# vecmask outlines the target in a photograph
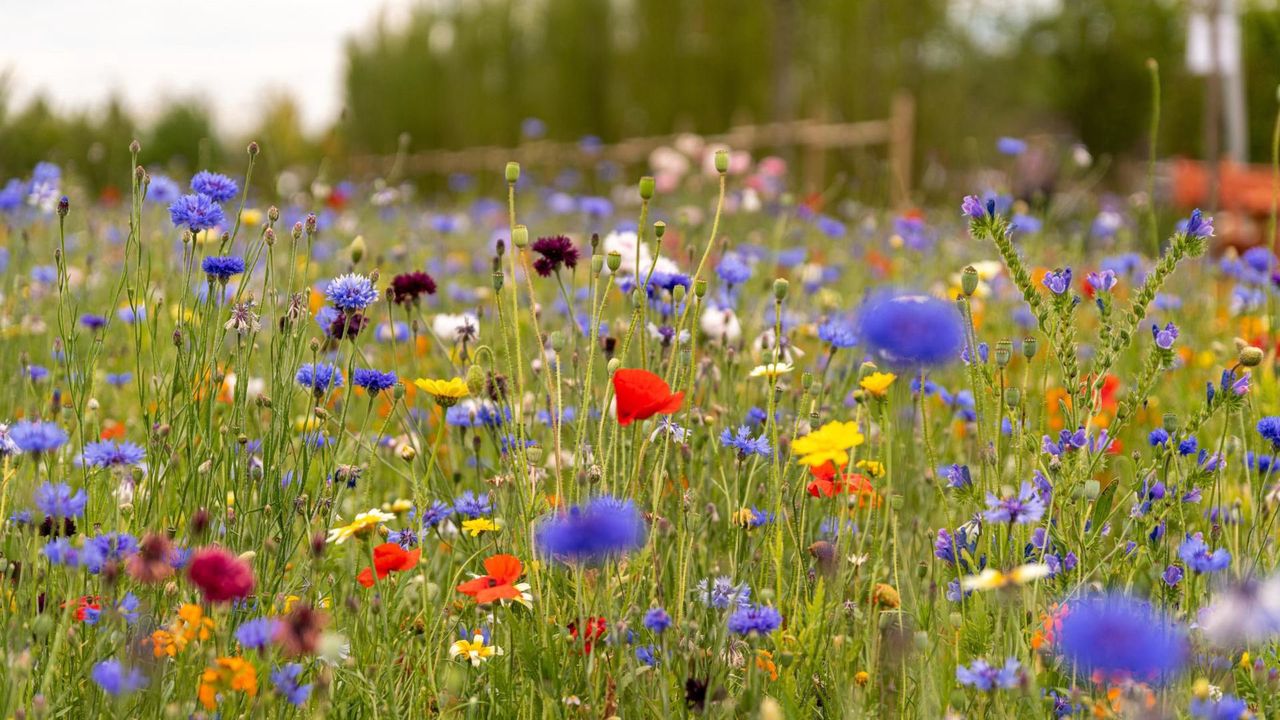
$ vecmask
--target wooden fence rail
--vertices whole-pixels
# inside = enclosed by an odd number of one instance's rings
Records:
[[[905,202],[910,193],[914,127],[914,100],[909,94],[898,94],[893,99],[890,118],[848,123],[830,123],[811,119],[736,126],[722,133],[704,136],[706,141],[744,150],[772,147],[798,147],[805,151],[807,175],[811,184],[823,174],[827,151],[847,148],[886,145],[892,194],[896,202]],[[577,142],[538,140],[511,147],[483,146],[454,150],[438,150],[410,153],[398,158],[386,156],[357,156],[352,159],[353,170],[366,173],[386,172],[399,160],[401,172],[412,174],[442,174],[498,171],[510,160],[534,166],[541,164],[606,159],[623,164],[644,163],[654,149],[673,144],[680,135],[667,134],[632,138],[587,149]]]

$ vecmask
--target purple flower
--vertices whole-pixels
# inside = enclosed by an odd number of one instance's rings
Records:
[[[395,372],[381,372],[373,369],[361,368],[353,371],[353,384],[364,389],[372,395],[391,389],[397,383],[398,378]]]
[[[1070,268],[1051,271],[1046,274],[1042,281],[1043,285],[1056,295],[1062,295],[1068,291],[1070,287],[1072,276],[1072,272]]]
[[[235,256],[208,256],[202,260],[202,270],[209,276],[223,282],[235,275],[243,274],[246,266],[242,258]]]
[[[643,546],[647,536],[647,528],[640,512],[632,501],[601,496],[563,512],[550,515],[539,522],[536,531],[536,542],[541,552],[564,561],[589,562],[598,561],[625,554]]]
[[[1184,572],[1181,567],[1172,564],[1167,567],[1162,576],[1163,581],[1170,587],[1176,587],[1180,582],[1184,576]]]
[[[727,622],[728,629],[735,634],[744,635],[756,634],[761,635],[768,635],[780,627],[783,619],[780,613],[774,607],[756,604],[741,607],[730,615]]]
[[[1005,136],[997,139],[996,144],[997,151],[1001,154],[1009,156],[1017,156],[1023,154],[1028,148],[1026,141],[1018,138]]]
[[[662,607],[655,607],[647,611],[642,621],[644,627],[655,633],[661,633],[671,626],[672,621],[668,613]]]
[[[1151,683],[1169,678],[1181,668],[1187,656],[1185,631],[1146,602],[1117,594],[1098,596],[1070,603],[1058,633],[1057,648],[1063,659],[1086,677],[1098,671],[1107,682],[1126,678]]]
[[[983,220],[987,215],[987,209],[984,205],[979,197],[975,195],[968,195],[963,198],[962,205],[962,216],[968,217],[972,220]]]
[[[1203,238],[1212,237],[1214,234],[1213,219],[1211,216],[1203,216],[1201,209],[1194,209],[1187,221],[1184,232],[1188,235]]]
[[[226,220],[221,206],[207,196],[196,194],[188,194],[180,197],[169,206],[169,211],[172,224],[176,227],[187,227],[193,234],[222,225]]]
[[[1152,324],[1152,334],[1158,347],[1165,350],[1170,350],[1179,334],[1178,328],[1170,321],[1162,330],[1157,324]]]
[[[378,299],[379,294],[372,281],[367,276],[351,273],[336,277],[325,286],[325,295],[330,304],[339,310],[346,312],[363,310]]]
[[[1187,565],[1190,569],[1197,573],[1214,573],[1225,569],[1230,565],[1231,555],[1226,549],[1220,548],[1214,551],[1210,551],[1203,538],[1202,532],[1187,536],[1179,547],[1178,552],[1179,556]]]
[[[235,637],[242,647],[248,649],[261,649],[267,647],[273,640],[282,625],[276,618],[263,617],[249,620],[241,624],[235,631]]]
[[[1025,524],[1037,522],[1043,515],[1046,509],[1044,502],[1028,482],[1022,482],[1019,495],[1000,498],[991,493],[987,494],[986,500],[988,508],[983,514],[984,518],[991,522],[1006,522],[1012,524]]]
[[[1115,271],[1110,269],[1106,269],[1099,272],[1091,272],[1087,274],[1087,279],[1091,287],[1100,292],[1109,292],[1118,284],[1118,277]]]
[[[94,467],[105,468],[126,467],[140,465],[145,458],[145,450],[137,444],[127,441],[117,443],[106,440],[86,444],[81,459],[84,464]]]
[[[971,687],[984,692],[990,692],[997,689],[1012,689],[1020,683],[1020,664],[1016,658],[1009,657],[1003,667],[992,667],[984,658],[973,661],[969,667],[957,666],[956,671],[956,679],[962,685]]]
[[[13,425],[9,430],[9,437],[12,441],[21,451],[34,453],[47,452],[55,450],[65,443],[68,437],[65,431],[55,423],[39,421],[21,420]]]
[[[270,677],[276,691],[280,694],[291,704],[297,706],[305,704],[309,698],[313,687],[311,683],[303,685],[297,681],[304,667],[297,663],[291,663],[272,670]]]
[[[91,679],[106,693],[113,696],[127,695],[145,686],[147,680],[137,668],[127,669],[117,659],[111,658],[95,664],[91,670],[90,675]]]
[[[225,202],[234,198],[239,190],[236,182],[227,176],[209,171],[202,171],[193,176],[190,186],[193,191],[217,203]]]
[[[70,486],[64,483],[51,483],[45,482],[36,490],[35,499],[35,504],[45,515],[60,518],[74,518],[82,515],[87,501],[87,497],[83,488],[72,493]]]

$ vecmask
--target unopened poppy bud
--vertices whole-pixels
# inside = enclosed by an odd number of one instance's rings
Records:
[[[1238,359],[1241,365],[1247,367],[1256,367],[1261,363],[1264,357],[1264,353],[1260,348],[1253,346],[1247,346],[1239,351]]]
[[[473,396],[478,396],[484,394],[486,387],[486,380],[485,373],[480,366],[473,364],[468,367],[466,374],[466,382],[469,393]]]
[[[1021,399],[1020,389],[1015,387],[1011,387],[1005,389],[1005,403],[1010,408],[1017,408]]]
[[[979,281],[979,277],[976,269],[972,266],[966,266],[961,273],[961,287],[962,291],[966,297],[971,297],[976,291]]]
[[[653,197],[655,189],[655,179],[651,176],[642,176],[639,182],[639,191],[640,197],[644,200],[648,200]]]
[[[1085,482],[1083,488],[1083,493],[1086,499],[1091,501],[1097,499],[1101,490],[1099,481],[1091,479]]]
[[[505,168],[505,179],[508,184],[514,184],[519,180],[520,174],[520,165],[516,162],[508,162]]]
[[[416,449],[411,445],[407,443],[401,444],[398,449],[398,453],[402,460],[411,461],[415,459],[417,455]]]
[[[604,258],[598,254],[592,254],[590,263],[591,273],[597,277],[602,272],[604,265]]]
[[[666,223],[660,220],[654,223],[654,230],[656,238],[661,239],[664,235],[666,231]]]
[[[1177,415],[1173,413],[1165,413],[1162,418],[1162,425],[1165,431],[1171,435],[1176,434],[1179,428],[1179,423]]]
[[[358,234],[351,243],[348,249],[352,263],[357,264],[361,261],[367,251],[367,247],[364,238]]]
[[[781,301],[785,299],[788,293],[789,287],[789,282],[785,279],[779,278],[774,280],[773,289],[774,296],[777,301]]]
[[[618,370],[621,366],[621,360],[617,358],[611,358],[607,364],[607,372],[611,375]]]
[[[694,293],[696,297],[700,299],[706,296],[707,288],[707,281],[704,279],[697,279],[694,284]]]
[[[719,149],[715,151],[714,160],[714,166],[717,172],[721,174],[726,173],[729,167],[729,152],[725,149]]]
[[[498,271],[492,273],[492,286],[495,292],[501,291],[504,287],[505,277],[503,273]]]
[[[558,353],[563,351],[566,343],[564,334],[558,330],[550,333],[548,340],[552,350]]]
[[[512,242],[515,247],[523,249],[529,244],[529,236],[527,226],[523,225],[517,225],[513,228],[512,235]]]
[[[636,307],[643,305],[645,298],[645,293],[641,289],[637,288],[632,290],[631,297],[632,305]]]
[[[687,292],[684,285],[675,285],[672,289],[672,298],[674,302],[678,304],[684,301]]]

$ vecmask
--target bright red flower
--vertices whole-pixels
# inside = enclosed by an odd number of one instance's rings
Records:
[[[375,583],[373,575],[375,569],[379,580],[384,579],[391,571],[403,571],[412,569],[418,564],[421,554],[421,547],[410,552],[405,550],[399,545],[395,543],[384,543],[373,548],[373,568],[364,568],[357,576],[358,582],[365,587],[372,587]]]
[[[585,654],[590,654],[593,646],[593,641],[603,638],[607,631],[607,620],[603,617],[589,617],[584,624],[584,628],[582,632],[583,640],[583,650]],[[578,624],[575,620],[567,626],[572,638],[578,639],[580,635]]]
[[[77,605],[74,618],[78,621],[84,622],[88,618],[90,610],[96,611],[100,611],[100,600],[98,596],[83,596],[77,599]]]
[[[243,599],[252,593],[256,583],[250,564],[224,548],[214,546],[210,546],[197,551],[190,561],[188,572],[188,579],[200,589],[206,601],[214,603]]]
[[[838,473],[833,463],[829,462],[819,466],[811,467],[810,472],[816,478],[807,485],[807,493],[813,497],[831,498],[842,494],[857,495],[859,507],[864,507],[869,503],[871,507],[876,507],[879,502],[879,498],[869,478],[859,473]]]
[[[484,604],[506,599],[519,601],[523,596],[522,591],[514,586],[523,571],[521,562],[516,557],[506,554],[498,554],[484,560],[485,575],[463,583],[456,587],[457,591],[472,597],[479,603]]]
[[[657,414],[670,414],[679,410],[683,399],[683,392],[672,393],[668,384],[659,376],[646,370],[622,368],[614,373],[613,382],[616,397],[617,419],[620,426],[626,426],[637,420],[647,419]]]

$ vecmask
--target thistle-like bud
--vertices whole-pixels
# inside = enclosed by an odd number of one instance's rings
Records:
[[[514,162],[508,162],[505,168],[505,179],[508,184],[514,184],[519,181],[520,173],[520,163]]]
[[[129,146],[129,150],[131,154],[137,154],[140,152],[141,148],[140,142],[136,139],[131,141]]]
[[[269,247],[274,246],[276,239],[276,235],[272,227],[267,227],[264,232],[264,241]]]
[[[517,248],[524,249],[529,243],[529,235],[527,226],[523,225],[517,225],[513,228],[512,235],[512,243]]]
[[[256,141],[251,141],[247,147],[247,152],[250,157],[254,157],[259,154],[260,148]]]
[[[726,173],[729,167],[729,154],[727,150],[723,149],[719,149],[715,151],[714,160],[714,166],[717,172],[723,175]]]
[[[962,291],[966,297],[970,297],[976,292],[979,281],[979,277],[976,269],[972,266],[966,266],[961,273],[961,287]]]
[[[644,200],[649,200],[653,197],[655,190],[655,179],[651,176],[642,176],[639,182],[639,191],[640,197]]]
[[[296,221],[292,229],[292,236],[294,240],[298,240],[302,237],[304,229],[303,223],[300,221]]]
[[[60,218],[65,218],[69,212],[69,198],[64,195],[58,200],[57,207],[57,213]]]
[[[279,221],[280,213],[279,208],[273,205],[268,208],[267,214],[269,221],[273,223]]]
[[[310,235],[314,235],[318,230],[318,221],[316,213],[309,213],[306,218],[304,226],[307,234]]]
[[[530,446],[525,449],[527,459],[532,463],[536,464],[541,461],[543,453],[541,448],[537,446]]]

